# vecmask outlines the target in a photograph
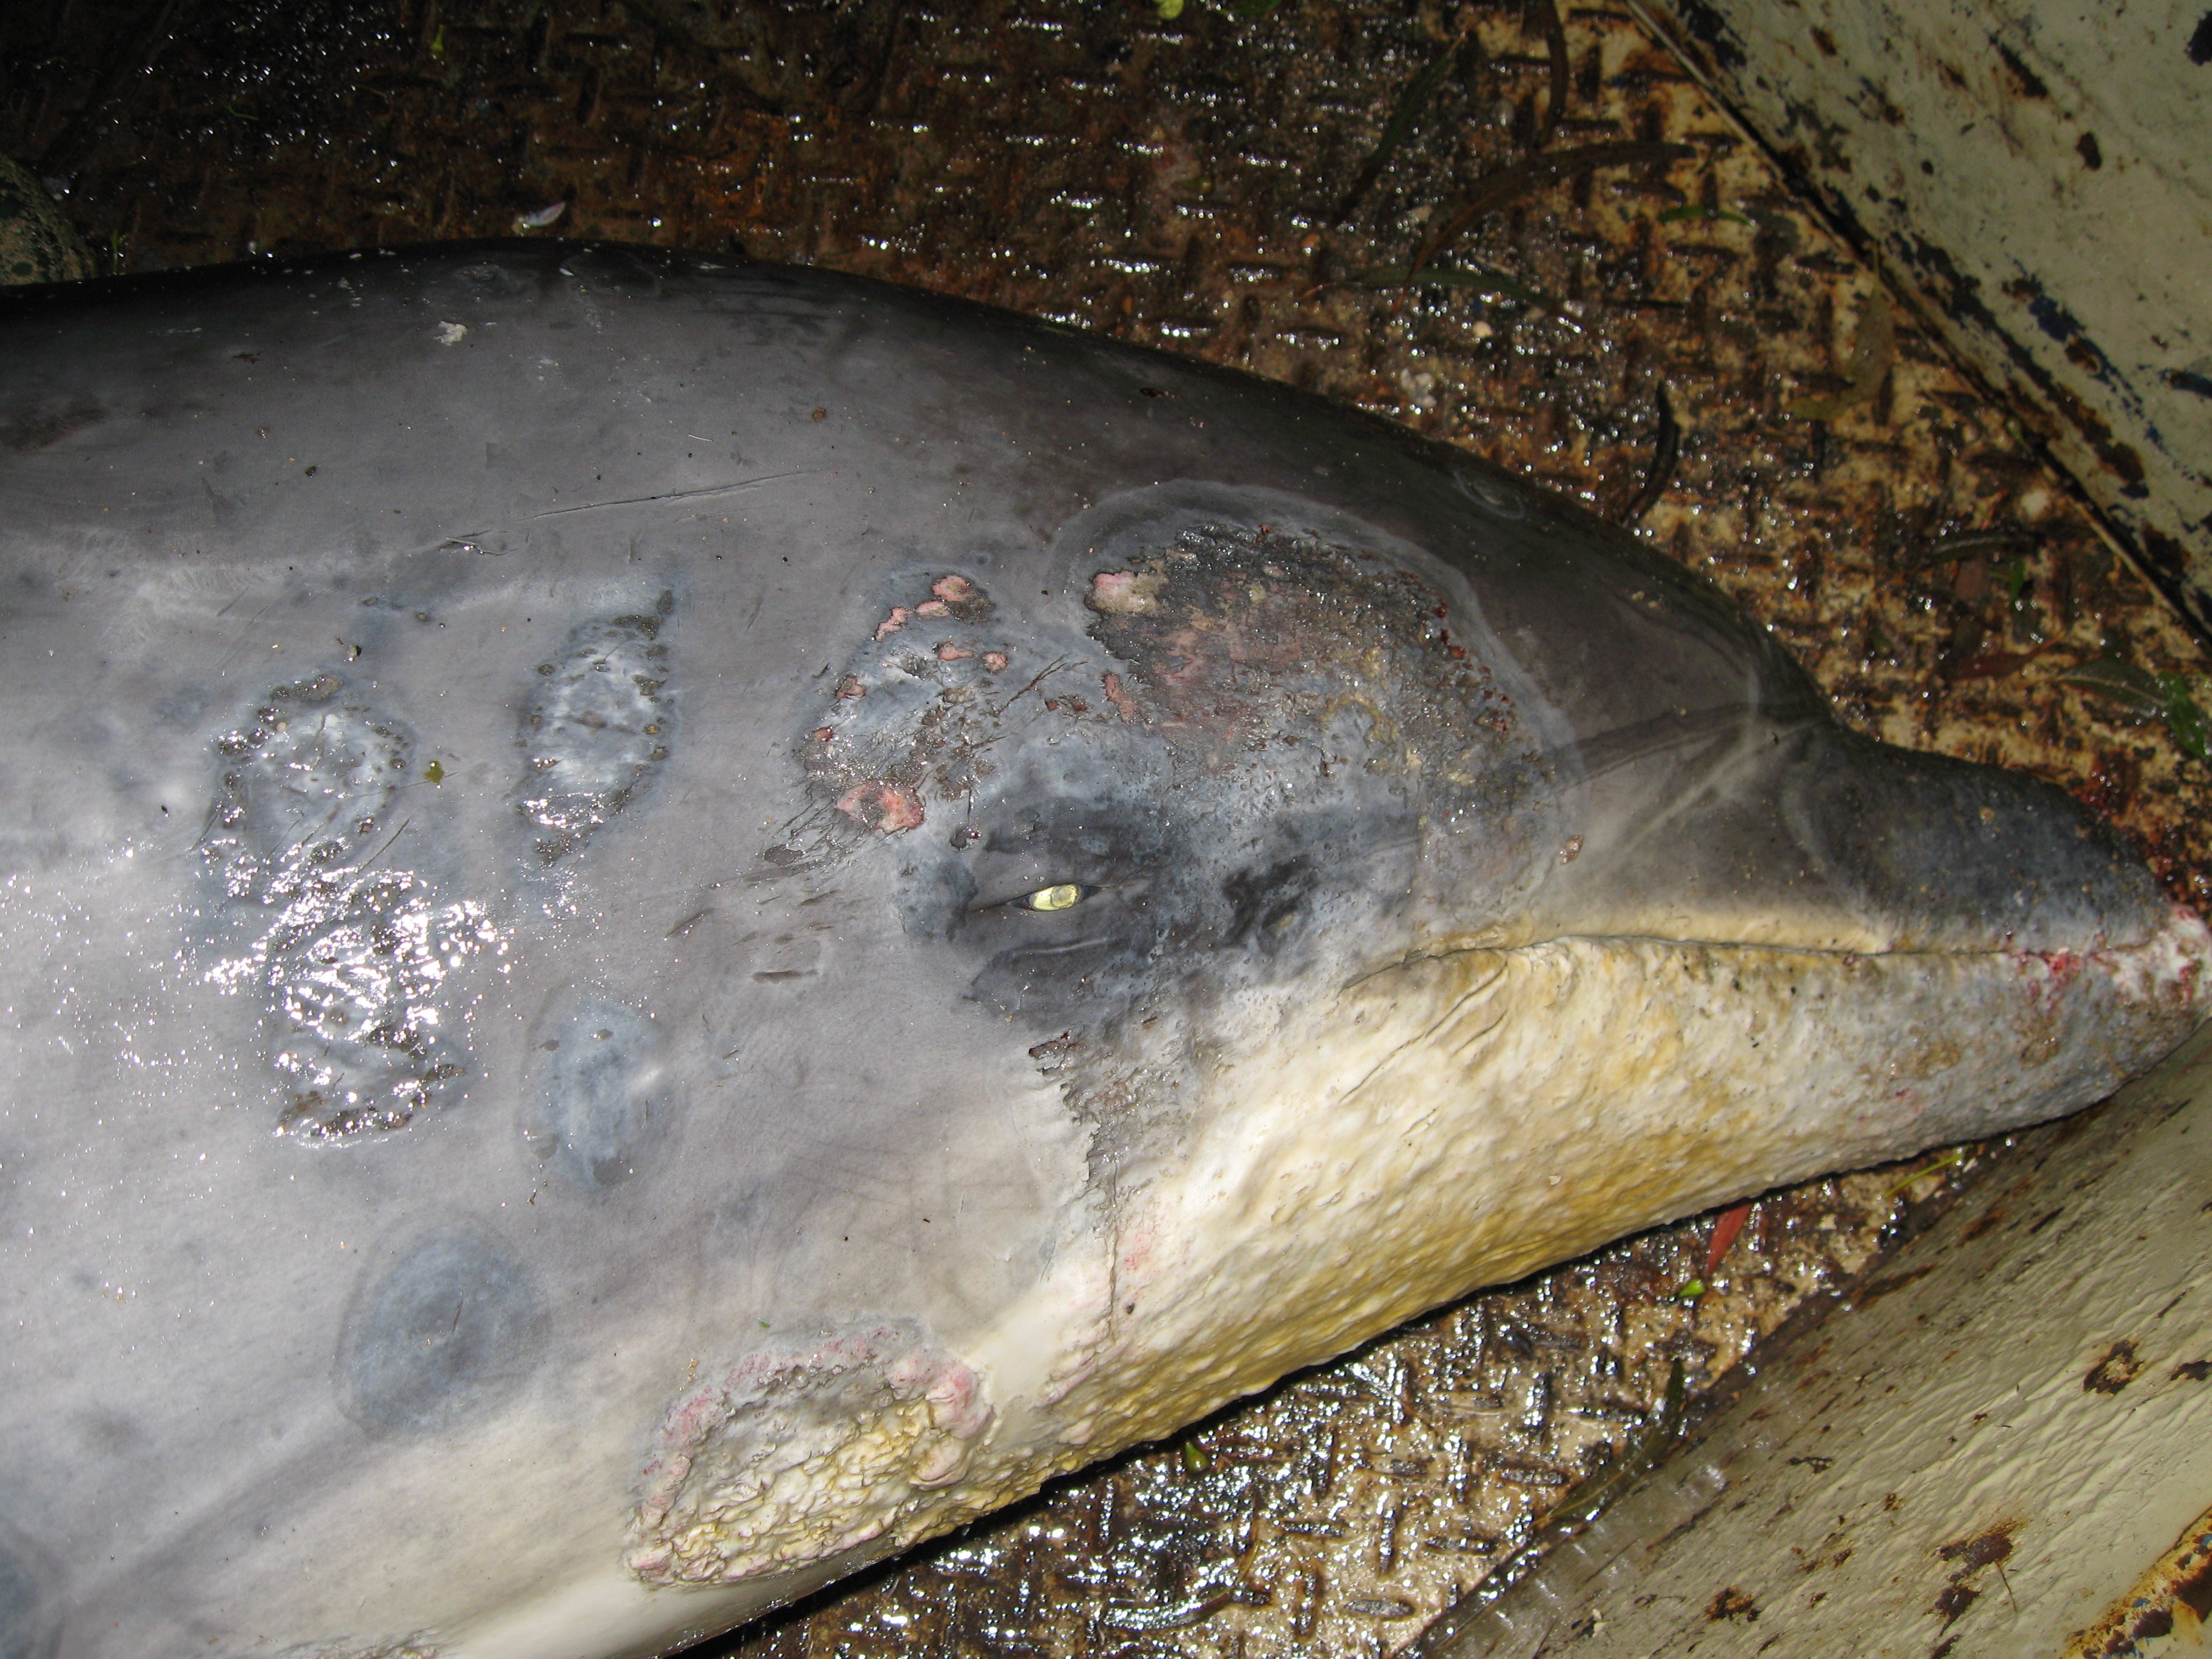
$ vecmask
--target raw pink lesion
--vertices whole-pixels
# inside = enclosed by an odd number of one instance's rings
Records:
[[[1105,696],[1121,720],[1128,723],[1139,720],[1140,712],[1133,700],[1129,697],[1118,674],[1109,672],[1102,675],[1102,684]]]
[[[836,802],[837,809],[866,827],[890,835],[915,829],[926,821],[923,805],[919,797],[887,782],[871,781],[854,786]]]
[[[666,1516],[692,1467],[693,1456],[710,1431],[723,1418],[726,1390],[737,1380],[734,1374],[727,1382],[702,1384],[678,1403],[665,1420],[661,1434],[661,1448],[646,1465],[641,1480],[640,1516],[649,1524],[656,1524]]]
[[[891,605],[834,682],[834,711],[821,711],[798,744],[814,799],[856,824],[889,836],[922,826],[926,799],[957,799],[994,769],[985,755],[1003,709],[973,695],[990,685],[986,676],[1007,670],[1015,649],[988,631],[996,607],[981,585],[961,574],[914,578],[900,605]],[[866,708],[844,707],[870,698]]]
[[[1158,609],[1157,592],[1163,581],[1158,574],[1126,571],[1097,573],[1093,578],[1090,602],[1092,608],[1103,613],[1116,615],[1149,615]]]
[[[940,577],[932,584],[931,597],[915,607],[915,614],[933,618],[965,611],[967,620],[981,620],[978,613],[988,611],[988,602],[974,583],[965,577],[956,574]]]
[[[2201,945],[2208,943],[2206,924],[2193,910],[2178,903],[2169,906],[2168,927],[2180,936]],[[2200,953],[2185,954],[2178,971],[2175,983],[2185,1006],[2196,1006],[2198,982],[2206,963]]]
[[[976,1374],[965,1364],[941,1360],[934,1356],[922,1355],[939,1373],[926,1392],[933,1425],[964,1442],[975,1439],[988,1425],[993,1414]]]

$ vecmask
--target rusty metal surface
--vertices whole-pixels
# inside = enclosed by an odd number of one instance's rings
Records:
[[[2004,0],[1814,0],[1784,8],[1741,0],[1631,0],[1774,152],[1790,178],[1865,250],[1875,249],[1941,336],[2020,412],[2199,629],[2212,629],[2212,285],[2206,270],[2212,248],[2212,182],[2196,131],[2212,35],[2200,12],[2139,3],[2070,9]]]
[[[316,248],[532,230],[748,252],[915,283],[1239,367],[1328,392],[1522,468],[1616,516],[1735,595],[1807,663],[1854,725],[1899,743],[2027,767],[2116,817],[2181,898],[2212,900],[2212,780],[2178,704],[2207,668],[2194,642],[2112,550],[2067,488],[1626,12],[1612,7],[1285,3],[1257,17],[1194,1],[1170,22],[1152,3],[719,3],[713,0],[21,0],[0,14],[0,148],[66,184],[65,209],[112,269],[136,270]],[[1815,1184],[1765,1202],[1701,1297],[1711,1219],[1686,1223],[1464,1304],[714,1651],[757,1654],[1366,1654],[1400,1646],[1656,1413],[1675,1363],[1701,1389],[1795,1308],[1866,1267],[1905,1203],[1960,1174],[1966,1159],[1910,1182],[1897,1170]],[[1401,282],[1417,253],[1442,271]],[[1370,165],[1398,111],[1395,151]]]
[[[2089,1626],[2075,1633],[2065,1650],[2063,1659],[2144,1659],[2168,1646],[2180,1650],[2212,1645],[2212,1510],[2208,1510],[2185,1528],[2170,1547]]]

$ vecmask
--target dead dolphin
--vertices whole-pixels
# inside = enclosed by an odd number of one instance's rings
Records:
[[[0,309],[0,1655],[574,1658],[666,1650],[1195,1416],[1451,1296],[1741,1194],[2066,1111],[2158,1057],[2204,1013],[2210,940],[2112,837],[2051,788],[1846,733],[1779,650],[1711,590],[1622,535],[1462,454],[1279,387],[962,304],[812,272],[540,243],[331,258],[30,292]]]

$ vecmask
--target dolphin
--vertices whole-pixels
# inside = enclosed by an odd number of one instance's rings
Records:
[[[532,243],[382,252],[21,291],[0,307],[0,1659],[193,1652],[228,1659],[586,1659],[670,1651],[1176,1426],[1452,1297],[1747,1193],[2065,1113],[2155,1060],[2208,1012],[2212,937],[2109,831],[2050,787],[1851,734],[1759,627],[1630,536],[1466,454],[1279,386],[967,304],[823,273],[615,247]]]

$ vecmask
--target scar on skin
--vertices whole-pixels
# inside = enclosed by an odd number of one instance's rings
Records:
[[[1003,672],[1007,665],[1009,659],[1008,654],[1003,652],[991,651],[983,653],[982,660],[987,671],[993,672]]]
[[[878,642],[902,629],[913,613],[906,607],[895,605],[886,619],[877,627],[873,637]]]
[[[826,744],[833,741],[836,734],[835,728],[825,726],[813,729],[811,735],[816,741]]]
[[[834,695],[837,700],[851,700],[866,696],[866,690],[856,675],[848,674],[840,680]]]
[[[1108,672],[1103,676],[1102,682],[1105,696],[1122,720],[1133,722],[1138,720],[1139,712],[1135,702],[1125,693],[1120,675]]]
[[[914,829],[924,823],[924,811],[920,799],[885,782],[869,781],[855,786],[837,801],[837,808],[859,823],[888,836]]]
[[[1562,865],[1572,862],[1581,853],[1583,844],[1583,838],[1578,835],[1569,837],[1562,847],[1559,857]]]
[[[948,662],[970,658],[975,654],[972,649],[948,641],[939,645],[935,653],[940,660]]]

